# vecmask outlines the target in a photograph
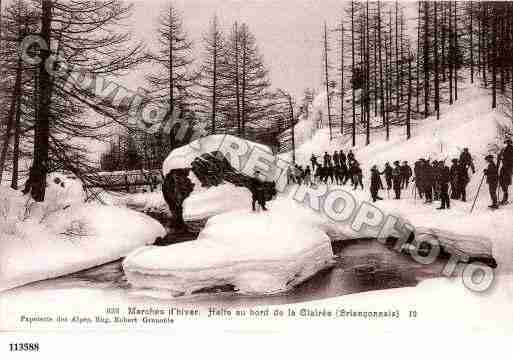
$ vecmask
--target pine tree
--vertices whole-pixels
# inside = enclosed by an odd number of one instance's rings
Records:
[[[222,107],[225,94],[225,84],[223,80],[225,48],[225,41],[223,33],[220,29],[217,17],[214,17],[211,23],[209,33],[204,35],[204,58],[200,73],[199,80],[201,109],[206,115],[210,117],[210,133],[214,134],[218,131],[219,115],[220,108]],[[219,126],[224,127],[224,124],[219,124]]]

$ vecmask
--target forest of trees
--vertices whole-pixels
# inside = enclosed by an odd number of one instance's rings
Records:
[[[463,82],[470,81],[489,90],[491,107],[495,108],[501,103],[501,109],[512,118],[513,76],[513,35],[512,18],[513,4],[509,2],[477,2],[473,1],[419,2],[415,3],[372,1],[352,2],[346,5],[339,24],[335,25],[332,32],[324,30],[323,39],[325,45],[324,66],[326,87],[330,95],[328,110],[330,132],[337,130],[352,137],[352,144],[356,146],[356,134],[365,132],[366,144],[370,144],[373,129],[385,130],[388,138],[391,126],[404,126],[407,138],[411,137],[412,119],[422,119],[434,115],[440,117],[440,104],[453,104],[458,98],[458,92]],[[330,105],[339,100],[339,106]],[[415,17],[410,16],[414,7]]]
[[[156,46],[146,46],[134,40],[126,25],[132,15],[133,7],[121,0],[14,0],[7,3],[0,1],[0,180],[10,175],[11,186],[17,190],[21,178],[29,176],[24,169],[31,166],[31,195],[38,201],[44,200],[46,173],[58,170],[69,170],[81,177],[99,170],[158,168],[169,151],[190,141],[193,129],[201,125],[210,134],[233,134],[270,145],[278,152],[294,148],[294,131],[290,130],[301,115],[306,115],[316,93],[308,88],[303,98],[296,101],[288,90],[272,88],[267,67],[249,23],[223,24],[213,15],[200,42],[193,45],[180,11],[171,4],[162,10],[154,36]],[[384,130],[389,138],[391,126],[404,126],[407,139],[412,135],[412,121],[440,114],[441,104],[451,104],[457,101],[463,82],[470,81],[489,90],[491,108],[499,108],[513,119],[513,2],[416,2],[351,1],[341,4],[339,22],[330,25],[319,19],[320,41],[323,45],[322,58],[323,90],[328,93],[327,108],[318,114],[320,126],[329,126],[331,139],[341,135],[350,136],[352,145],[356,145],[357,134],[365,134],[366,144],[371,144],[373,131]],[[135,97],[125,96],[121,104],[117,99],[124,89],[113,85],[117,79],[142,65],[149,65],[142,106],[150,102],[168,110],[161,124],[175,113],[190,127],[185,136],[177,136],[179,123],[167,133],[163,124],[156,133],[134,125],[130,120],[140,107],[134,109]],[[39,35],[49,47],[29,47],[30,60],[22,59],[19,49],[28,35]],[[99,165],[93,161],[85,144],[93,141],[108,143],[110,148],[102,157]],[[102,120],[83,120],[92,117]]]

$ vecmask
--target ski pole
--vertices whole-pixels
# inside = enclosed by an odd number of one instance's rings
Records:
[[[477,193],[474,200],[473,205],[471,209],[470,213],[472,213],[475,207],[477,200],[478,197],[482,186],[486,175],[484,173],[480,184],[481,185],[479,185]]]

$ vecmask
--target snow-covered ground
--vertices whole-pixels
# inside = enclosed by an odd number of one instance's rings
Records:
[[[235,188],[221,186],[191,195],[185,205],[186,220],[213,216],[196,243],[182,244],[165,248],[147,247],[133,251],[123,263],[129,278],[137,287],[151,286],[189,292],[204,286],[232,284],[244,292],[271,292],[286,289],[288,279],[300,273],[299,278],[309,275],[326,264],[332,253],[326,233],[336,232],[342,238],[369,236],[369,232],[355,232],[349,224],[332,221],[321,211],[315,211],[296,201],[298,188],[292,187],[269,204],[269,213],[249,214],[249,193],[237,194]],[[471,202],[453,201],[451,211],[436,211],[437,204],[425,205],[408,190],[400,202],[386,198],[376,205],[385,213],[398,214],[418,228],[432,228],[480,240],[485,248],[491,244],[498,266],[494,286],[484,293],[475,293],[468,290],[459,278],[442,278],[423,281],[416,287],[357,294],[308,304],[308,307],[357,309],[371,311],[386,308],[415,308],[419,313],[418,323],[433,322],[431,327],[441,331],[458,330],[494,330],[511,332],[512,314],[504,309],[509,307],[513,299],[512,270],[513,241],[509,238],[513,230],[513,206],[507,206],[493,212],[488,209],[489,200],[487,191],[484,187],[478,197],[476,210],[470,215]],[[469,86],[460,91],[460,100],[453,106],[443,106],[441,121],[432,118],[414,123],[412,139],[407,140],[403,128],[392,128],[391,139],[387,143],[382,132],[372,132],[372,145],[364,147],[365,137],[359,134],[354,151],[364,170],[366,189],[368,185],[370,167],[376,163],[382,169],[385,162],[405,159],[411,163],[421,157],[448,159],[458,155],[462,147],[469,147],[478,168],[468,187],[469,198],[476,194],[485,164],[483,158],[495,144],[499,144],[496,123],[505,121],[501,113],[490,110],[489,99],[482,90]],[[63,311],[74,313],[76,308],[88,308],[94,301],[101,309],[83,311],[97,314],[106,304],[149,303],[151,299],[128,295],[119,291],[104,292],[87,288],[60,288],[58,297],[51,288],[26,290],[20,289],[0,295],[0,316],[5,316],[4,328],[24,327],[6,311],[23,312],[29,305],[34,312],[61,306]],[[348,138],[338,136],[330,144],[328,129],[320,129],[297,149],[298,163],[306,165],[312,153],[319,155],[325,151],[348,150]],[[119,199],[121,207],[131,200],[131,207],[167,209],[160,192],[141,194]],[[352,191],[349,187],[329,186],[331,190],[342,189],[350,193],[359,201],[369,201],[368,189]],[[264,328],[291,325],[290,321],[275,321],[261,322]],[[374,322],[377,327],[389,330],[395,325],[392,321]],[[354,320],[350,324],[368,331],[368,321]],[[486,321],[482,321],[478,313],[486,313]],[[187,303],[187,298],[177,299],[182,304]],[[187,164],[186,155],[180,165]],[[308,321],[309,325],[316,325],[317,321]],[[318,321],[324,327],[327,321]]]
[[[83,203],[84,195],[81,182],[72,176],[59,173],[48,175],[47,195],[44,203],[36,203],[20,192],[4,187],[0,187],[0,292],[32,282],[53,278],[114,261],[123,257],[136,248],[152,243],[160,236],[165,236],[165,231],[161,224],[141,213],[124,208]]]

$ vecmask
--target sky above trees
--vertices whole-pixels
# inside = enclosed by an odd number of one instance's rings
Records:
[[[235,21],[246,22],[255,36],[260,50],[269,69],[273,87],[284,88],[296,96],[300,95],[306,87],[321,87],[323,71],[322,66],[322,28],[324,19],[335,26],[341,15],[344,2],[337,0],[193,0],[178,0],[172,2],[182,13],[184,26],[197,51],[201,50],[201,36],[207,30],[213,16],[217,15],[223,29],[228,30]],[[135,4],[132,26],[136,35],[147,40],[149,46],[154,42],[156,22],[160,11],[170,2],[159,0],[138,0]],[[129,77],[140,79],[135,73]]]

